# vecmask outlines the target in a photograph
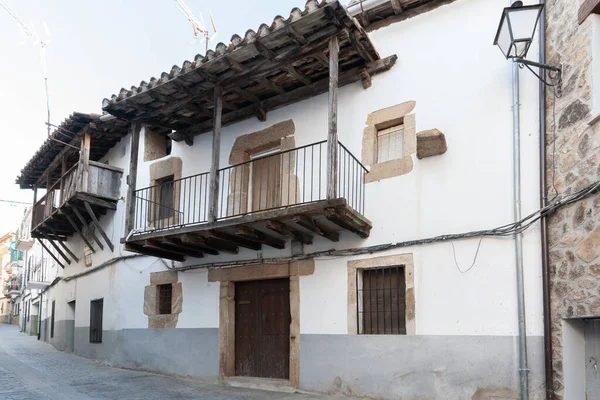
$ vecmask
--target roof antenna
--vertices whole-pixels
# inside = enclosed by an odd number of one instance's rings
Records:
[[[205,50],[205,55],[208,50],[209,42],[213,40],[216,37],[217,31],[216,25],[213,16],[209,12],[209,15],[213,32],[212,35],[205,25],[204,20],[200,12],[200,21],[197,20],[189,8],[185,3],[184,0],[175,0],[176,6],[180,11],[188,20],[191,24],[195,38],[192,44],[194,43],[200,35],[203,36],[203,41],[204,39],[206,45]]]
[[[31,28],[24,24],[17,14],[6,4],[5,0],[0,0],[0,5],[17,23],[17,25],[25,36],[29,39],[31,39],[34,45],[40,45],[40,58],[45,85],[47,116],[47,123],[46,121],[48,136],[51,136],[50,111],[50,104],[48,84],[48,77],[46,59],[46,48],[50,41],[50,32],[46,23],[43,23],[48,39],[46,40],[42,40],[37,33],[32,23]]]

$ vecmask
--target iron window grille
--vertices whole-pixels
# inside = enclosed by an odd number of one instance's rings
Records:
[[[368,269],[357,270],[357,332],[361,334],[406,335],[406,299],[405,295],[406,289],[404,265]]]
[[[90,302],[90,334],[89,343],[102,343],[102,335],[103,313],[103,299],[98,299]]]
[[[171,314],[172,310],[172,284],[163,284],[158,286],[158,291],[159,303],[158,301],[159,309],[159,314]]]

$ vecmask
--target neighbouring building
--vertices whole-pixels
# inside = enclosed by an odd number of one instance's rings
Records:
[[[14,232],[10,232],[0,237],[0,251],[1,269],[2,267],[0,282],[0,286],[2,290],[2,295],[0,299],[0,323],[5,324],[11,324],[12,305],[10,295],[12,275],[12,270],[11,268],[13,264],[12,255],[13,252],[11,246],[14,239]]]
[[[34,205],[22,224],[30,224],[30,236],[20,233],[25,266],[21,329],[53,344],[56,348],[123,367],[242,384],[253,378],[271,378],[303,390],[384,398],[521,399],[520,380],[533,400],[546,398],[544,320],[544,250],[539,223],[517,236],[486,231],[515,222],[516,208],[525,216],[540,208],[541,139],[547,131],[541,122],[539,80],[527,71],[520,73],[519,91],[514,91],[514,66],[491,44],[506,0],[411,0],[367,1],[346,7],[337,1],[309,1],[303,6],[208,52],[104,100],[102,114],[72,113],[23,168],[16,183],[34,191]],[[547,59],[565,64],[565,90],[557,105],[557,139],[592,158],[594,139],[577,119],[580,94],[591,103],[589,55],[561,28],[576,7],[565,0],[547,5]],[[566,161],[569,155],[558,145],[556,184],[567,190],[567,169],[592,183],[596,165]],[[573,220],[574,207],[564,209],[548,221],[551,265],[571,257],[564,251],[554,254],[554,244],[564,242],[563,223]],[[593,274],[592,266],[579,276],[563,275],[565,290],[552,281],[553,313],[562,306],[576,280]],[[553,314],[556,394],[562,394],[560,330],[564,323]],[[595,224],[582,221],[581,240],[591,241],[587,254],[599,250]],[[590,204],[580,218],[594,220],[593,199]],[[560,60],[553,60],[554,43],[565,48]],[[515,128],[520,128],[519,150],[515,152]],[[529,59],[545,55],[532,46]],[[519,182],[522,189],[517,205],[514,192]],[[520,126],[512,125],[519,110]]]

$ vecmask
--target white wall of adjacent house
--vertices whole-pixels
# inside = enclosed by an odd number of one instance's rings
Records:
[[[363,131],[368,113],[408,101],[414,101],[417,131],[436,128],[445,134],[449,150],[442,155],[420,160],[413,154],[413,170],[407,174],[367,184],[365,216],[374,224],[370,237],[364,240],[345,231],[337,244],[315,236],[314,244],[303,248],[306,253],[325,249],[369,246],[497,227],[513,221],[511,65],[491,43],[505,0],[458,1],[424,14],[374,31],[369,36],[382,57],[397,53],[398,61],[391,70],[373,78],[372,87],[364,90],[359,82],[340,88],[338,123],[340,140],[360,160]],[[303,334],[347,334],[347,264],[349,260],[389,254],[413,253],[415,273],[416,334],[421,335],[516,335],[518,330],[514,241],[510,238],[484,238],[477,254],[479,238],[454,242],[455,256],[452,243],[407,247],[367,256],[316,259],[315,274],[300,278],[300,329]],[[140,257],[120,261],[99,271],[76,279],[76,326],[89,326],[89,300],[104,297],[104,329],[147,328],[147,318],[143,313],[144,287],[150,284],[149,272],[165,270],[173,264],[150,257]],[[227,167],[231,149],[236,138],[286,120],[294,120],[296,147],[324,140],[327,136],[327,93],[268,113],[266,122],[251,119],[222,128],[221,167]],[[527,72],[521,72],[521,136],[523,216],[538,208],[538,80]],[[178,273],[183,286],[183,311],[179,317],[177,328],[218,327],[219,283],[209,283],[205,269]],[[529,335],[542,335],[541,272],[539,228],[535,225],[524,234],[524,260],[527,327]],[[195,136],[193,146],[174,142],[171,156],[183,159],[183,177],[210,171],[212,133]],[[118,201],[116,212],[110,212],[99,220],[116,247],[114,252],[97,250],[93,255],[93,268],[116,257],[128,254],[118,242],[124,234],[124,201]],[[112,149],[104,161],[127,170],[131,143],[128,136]],[[164,159],[144,162],[144,130],[141,131],[137,188],[150,186],[149,166]],[[240,249],[239,254],[188,260],[185,265],[228,260],[256,259],[256,251]],[[75,235],[68,242],[82,260],[69,266],[63,274],[72,275],[88,270],[83,263],[83,241]],[[289,243],[285,250],[263,248],[262,257],[278,257],[290,254]],[[126,171],[123,176],[121,195],[126,196]],[[460,273],[473,263],[476,254],[475,264],[469,272]],[[529,58],[537,59],[533,45]]]

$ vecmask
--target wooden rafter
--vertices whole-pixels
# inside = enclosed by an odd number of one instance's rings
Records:
[[[61,268],[65,269],[65,267],[52,251],[44,244],[42,240],[38,238],[38,241],[40,244],[46,251],[57,263]]]
[[[42,236],[47,240],[61,257],[70,265],[71,263],[71,259],[65,255],[62,251],[46,233],[42,232],[41,231]]]
[[[59,213],[65,217],[71,225],[73,228],[79,235],[86,245],[90,248],[93,253],[95,253],[95,250],[93,246],[87,239],[79,227],[75,222],[66,212],[62,211],[59,210]]]
[[[83,203],[86,210],[96,228],[100,233],[111,250],[112,251],[114,251],[114,247],[110,239],[101,226],[92,208],[89,204],[89,203],[84,201]]]

